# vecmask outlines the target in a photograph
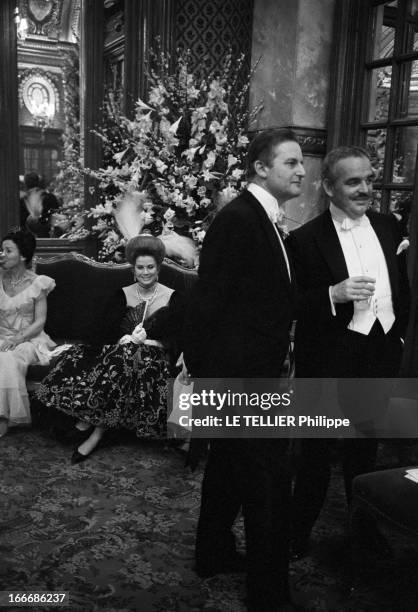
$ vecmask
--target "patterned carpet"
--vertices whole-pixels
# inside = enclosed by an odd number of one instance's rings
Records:
[[[0,590],[70,591],[70,611],[141,612],[240,612],[245,610],[243,577],[238,575],[222,576],[202,581],[193,573],[193,548],[202,473],[192,474],[183,468],[183,458],[172,448],[156,443],[143,443],[125,436],[100,449],[85,464],[70,466],[71,449],[56,442],[42,430],[10,431],[0,442],[0,466],[2,477],[0,485]],[[400,579],[389,560],[373,559],[368,572],[354,573],[356,588],[352,591],[353,577],[350,571],[350,556],[346,535],[346,511],[340,472],[335,468],[327,503],[315,529],[312,555],[291,565],[292,582],[297,598],[314,611],[357,612],[373,610],[417,610]],[[243,547],[242,521],[237,524],[237,535]]]

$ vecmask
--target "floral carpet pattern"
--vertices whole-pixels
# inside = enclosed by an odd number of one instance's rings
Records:
[[[13,430],[0,440],[0,505],[0,591],[67,591],[70,595],[69,611],[79,612],[241,612],[245,610],[243,575],[222,575],[201,581],[193,571],[193,546],[200,496],[201,470],[193,474],[183,467],[184,459],[172,448],[161,443],[143,442],[123,436],[93,454],[87,462],[74,466],[70,464],[71,449],[52,439],[45,431],[33,430]],[[326,505],[316,526],[311,555],[291,565],[291,576],[294,592],[311,611],[324,611],[417,610],[404,591],[399,595],[399,584],[389,563],[381,562],[377,575],[374,566],[367,580],[357,576],[354,590],[346,537],[346,511],[341,474],[334,468],[332,484]],[[238,521],[236,530],[240,546],[244,546],[242,521]],[[51,608],[36,607],[28,609],[46,610]]]

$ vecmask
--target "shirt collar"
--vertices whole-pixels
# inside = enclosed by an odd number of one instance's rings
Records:
[[[281,223],[284,212],[280,208],[276,199],[272,194],[262,187],[254,183],[250,183],[247,188],[247,189],[259,202],[263,207],[266,212],[272,223]]]
[[[370,225],[370,221],[366,214],[365,214],[358,218],[354,219],[347,216],[342,210],[337,207],[331,202],[330,205],[329,210],[332,217],[333,221],[337,223],[341,230],[350,230],[354,228],[359,226],[366,227]]]

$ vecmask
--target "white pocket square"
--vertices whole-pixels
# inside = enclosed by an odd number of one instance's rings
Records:
[[[398,247],[397,252],[396,250],[396,255],[398,255],[408,248],[410,244],[409,239],[406,238],[402,240]]]

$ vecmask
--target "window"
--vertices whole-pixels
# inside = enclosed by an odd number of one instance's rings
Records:
[[[46,180],[47,184],[55,177],[59,170],[58,167],[58,152],[56,148],[47,146],[35,145],[23,145],[24,167],[23,175],[29,172],[35,172]]]
[[[331,146],[353,143],[365,146],[370,152],[376,172],[375,189],[375,207],[382,212],[398,212],[404,220],[409,217],[417,181],[418,105],[418,0],[343,0],[338,6],[336,22],[335,43],[336,56],[333,67],[336,83],[331,94]]]

